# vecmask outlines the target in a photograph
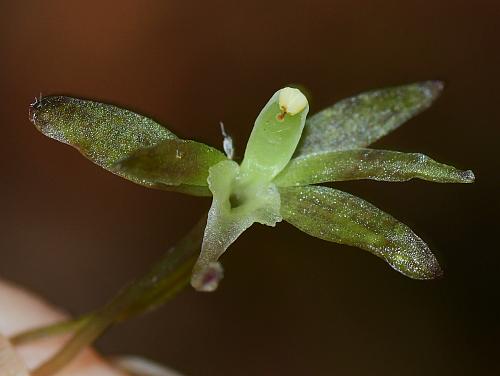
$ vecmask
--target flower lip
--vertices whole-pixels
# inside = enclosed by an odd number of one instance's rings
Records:
[[[224,272],[222,266],[219,262],[212,262],[200,273],[199,277],[192,280],[193,287],[199,291],[206,292],[212,292],[216,290],[219,284],[223,277]]]

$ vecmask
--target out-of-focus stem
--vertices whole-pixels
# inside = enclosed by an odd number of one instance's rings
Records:
[[[40,339],[52,336],[62,335],[67,333],[76,331],[92,318],[92,314],[88,314],[75,319],[70,319],[63,321],[57,322],[53,324],[41,327],[28,330],[20,333],[14,336],[9,339],[12,344],[16,346],[20,345]]]
[[[149,273],[127,286],[113,299],[101,309],[91,314],[87,320],[78,326],[73,322],[68,322],[66,328],[62,325],[56,333],[45,330],[47,335],[56,334],[76,329],[75,334],[58,353],[32,372],[32,376],[47,376],[52,375],[64,367],[87,346],[95,340],[107,329],[116,322],[124,320],[154,308],[164,303],[188,285],[192,268],[197,258],[203,236],[203,232],[206,221],[205,216],[193,227],[191,231],[166,253],[164,257],[157,263]],[[26,338],[27,333],[16,336],[20,338]],[[38,333],[42,332],[45,328],[39,328]]]

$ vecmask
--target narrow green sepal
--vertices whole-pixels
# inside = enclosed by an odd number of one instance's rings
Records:
[[[116,168],[116,163],[128,157],[139,150],[153,146],[165,140],[179,140],[174,134],[154,121],[148,118],[128,110],[111,105],[87,100],[61,96],[49,96],[33,104],[30,109],[30,119],[39,131],[45,135],[75,148],[83,155],[91,161],[109,171],[136,183],[147,187],[181,192],[201,196],[211,196],[209,190],[205,187],[200,187],[181,184],[173,186],[160,183],[156,184],[135,176],[126,174]]]
[[[397,182],[407,181],[414,178],[441,183],[472,183],[475,175],[469,170],[465,171],[437,162],[425,155],[418,153],[405,153],[393,151],[365,149],[347,150],[316,153],[310,154],[292,159],[285,169],[273,181],[279,186],[294,186],[339,181],[366,179]]]
[[[442,272],[436,259],[426,244],[408,227],[366,201],[341,191],[320,186],[296,187],[279,188],[281,199],[281,214],[285,220],[301,230],[315,237],[337,243],[355,246],[368,251],[388,262],[394,269],[411,278],[418,279],[431,279],[441,276]]]
[[[104,168],[108,168],[118,161],[123,159],[136,150],[154,145],[163,140],[177,138],[174,134],[154,121],[148,118],[128,110],[111,105],[92,101],[62,96],[49,96],[33,104],[30,110],[30,117],[37,129],[47,136],[76,148],[87,158]]]
[[[341,101],[317,113],[308,119],[299,145],[294,156],[300,156],[318,152],[362,148],[369,145],[395,129],[411,118],[429,107],[439,95],[443,88],[443,83],[439,81],[427,81],[407,85],[370,91]]]

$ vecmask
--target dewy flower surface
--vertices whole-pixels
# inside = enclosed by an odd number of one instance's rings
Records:
[[[379,256],[401,273],[415,279],[432,279],[442,274],[439,264],[426,244],[404,224],[362,199],[332,188],[315,185],[322,183],[349,180],[370,179],[384,181],[405,181],[415,178],[444,183],[470,183],[474,181],[473,173],[439,163],[422,154],[369,149],[365,148],[431,105],[444,87],[438,80],[418,83],[368,92],[344,100],[306,119],[309,109],[306,97],[297,89],[285,88],[276,92],[257,117],[241,163],[232,160],[216,149],[194,141],[181,139],[152,120],[124,109],[101,103],[66,97],[46,97],[31,106],[31,120],[42,133],[76,148],[91,161],[116,174],[144,186],[196,195],[213,197],[204,234],[202,249],[194,268],[191,283],[199,291],[212,291],[217,287],[223,273],[219,258],[240,234],[256,222],[271,226],[284,220],[310,235],[329,241],[359,247]]]

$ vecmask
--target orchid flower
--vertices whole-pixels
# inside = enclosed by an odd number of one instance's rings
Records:
[[[112,105],[68,97],[50,96],[38,100],[31,106],[30,117],[35,126],[45,135],[74,147],[93,162],[122,177],[144,186],[199,196],[213,196],[205,229],[201,251],[193,270],[191,284],[198,291],[214,291],[224,273],[218,259],[242,233],[255,223],[273,226],[284,220],[311,236],[333,242],[359,247],[383,259],[396,270],[413,279],[431,279],[442,275],[441,268],[428,246],[410,228],[361,198],[336,189],[318,184],[350,180],[406,181],[414,178],[443,183],[470,183],[474,181],[474,173],[439,163],[422,154],[372,149],[365,148],[430,106],[444,86],[436,80],[418,83],[368,92],[346,99],[307,118],[309,107],[307,99],[299,89],[286,87],[275,92],[257,117],[241,163],[232,159],[232,146],[226,134],[225,148],[231,151],[228,155],[205,144],[180,138],[151,119]]]

